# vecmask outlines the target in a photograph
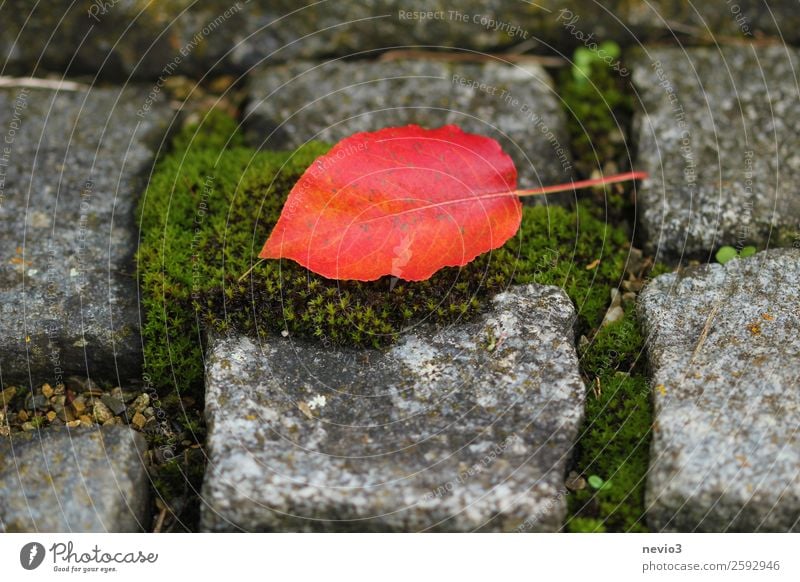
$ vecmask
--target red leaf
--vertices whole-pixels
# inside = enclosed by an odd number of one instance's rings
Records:
[[[516,191],[517,174],[512,160],[494,139],[467,133],[453,125],[431,130],[411,125],[355,134],[343,140],[309,167],[291,191],[277,223],[259,256],[263,258],[288,258],[323,276],[334,279],[373,280],[389,275],[412,281],[425,280],[445,266],[463,266],[485,252],[500,247],[518,231],[521,218],[520,196],[642,177],[636,173],[536,190]]]

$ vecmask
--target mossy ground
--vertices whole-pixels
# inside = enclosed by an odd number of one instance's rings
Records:
[[[570,146],[577,170],[586,178],[596,173],[612,174],[630,169],[631,153],[626,144],[626,136],[629,132],[633,111],[633,100],[629,93],[626,79],[616,74],[607,63],[595,57],[576,72],[576,67],[563,69],[559,81],[559,92],[567,111],[567,127],[570,137]],[[615,223],[626,219],[632,206],[631,188],[629,184],[620,184],[606,190],[595,193],[594,200],[597,207],[605,209]]]
[[[610,289],[618,287],[623,278],[629,246],[627,233],[596,215],[594,202],[571,209],[549,206],[525,207],[520,232],[503,247],[480,257],[462,269],[444,269],[426,282],[408,283],[387,278],[371,283],[332,281],[315,275],[291,261],[269,261],[258,264],[244,280],[238,280],[251,267],[279,215],[288,192],[308,165],[328,148],[323,144],[311,144],[294,152],[256,152],[245,147],[233,120],[214,113],[199,127],[188,127],[175,137],[171,152],[160,161],[139,208],[142,239],[137,256],[145,316],[143,331],[146,371],[159,391],[201,442],[203,428],[197,416],[188,417],[181,404],[186,396],[202,399],[203,341],[207,329],[236,330],[254,335],[288,332],[294,336],[330,344],[380,347],[390,344],[404,328],[423,320],[440,326],[477,314],[493,294],[513,284],[535,282],[563,287],[578,309],[581,332],[593,338],[592,354],[584,354],[584,371],[588,378],[596,367],[585,358],[605,358],[612,345],[621,355],[638,350],[640,340],[625,324],[594,335],[608,306]],[[645,411],[647,399],[643,379],[631,377],[614,386],[609,377],[616,369],[609,365],[600,380],[608,385],[601,400],[589,402],[589,434],[582,440],[579,466],[613,480],[613,491],[633,491],[639,509],[637,476],[644,474],[641,457],[621,460],[620,455],[649,422],[649,413],[627,421],[626,411]],[[572,498],[590,502],[571,523],[574,530],[598,520],[607,527],[627,529],[628,518],[610,519],[617,495],[586,499],[583,493]],[[166,500],[196,481],[182,461],[173,461],[160,473],[157,488]],[[599,446],[604,438],[611,448]]]
[[[442,325],[476,314],[492,294],[512,284],[532,282],[562,286],[572,298],[585,322],[597,322],[607,306],[609,287],[617,285],[623,273],[627,244],[626,234],[603,223],[583,208],[525,207],[521,231],[502,248],[482,256],[462,269],[444,269],[427,281],[412,284],[387,278],[369,283],[329,280],[315,275],[291,261],[267,261],[257,265],[243,281],[238,280],[251,267],[279,215],[288,192],[307,166],[327,148],[315,143],[295,152],[256,152],[242,147],[233,122],[214,116],[203,128],[189,128],[176,137],[174,150],[161,161],[140,206],[142,237],[138,260],[146,318],[143,330],[147,371],[160,389],[193,392],[200,388],[203,373],[202,336],[208,327],[254,334],[288,333],[333,344],[380,347],[391,343],[404,328],[422,320]]]
[[[603,480],[604,486],[597,488],[588,485],[567,498],[570,514],[566,524],[567,531],[578,532],[627,531],[646,531],[644,520],[644,499],[645,479],[648,466],[652,412],[649,387],[643,363],[644,343],[633,306],[626,304],[624,318],[610,325],[598,328],[599,320],[592,321],[587,344],[579,351],[581,367],[587,388],[586,417],[573,462],[575,472],[584,477],[596,476]],[[626,81],[604,62],[585,49],[581,50],[581,70],[565,70],[560,79],[560,93],[566,105],[571,146],[578,170],[586,177],[598,171],[607,174],[630,169],[630,155],[625,139],[632,113],[632,100],[626,88]],[[594,196],[594,212],[622,228],[633,221],[635,208],[631,184],[621,184]],[[665,269],[658,264],[649,275],[653,276]]]

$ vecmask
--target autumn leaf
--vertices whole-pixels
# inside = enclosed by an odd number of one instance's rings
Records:
[[[645,177],[643,173],[632,173],[525,191],[516,190],[517,173],[513,162],[494,139],[464,132],[454,124],[433,130],[411,125],[354,134],[340,142],[307,169],[290,193],[279,220],[259,255],[262,259],[289,258],[326,278],[371,281],[387,275],[410,281],[426,280],[444,266],[461,267],[487,251],[499,248],[518,231],[522,215],[519,196],[542,194]]]

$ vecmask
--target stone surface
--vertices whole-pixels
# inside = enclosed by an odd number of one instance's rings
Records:
[[[520,187],[534,187],[568,181],[572,176],[572,166],[564,114],[549,77],[539,65],[509,65],[497,63],[450,63],[438,61],[399,60],[390,62],[338,61],[324,63],[304,62],[262,69],[254,73],[249,88],[250,103],[244,118],[252,145],[272,148],[295,147],[313,139],[334,143],[358,131],[373,131],[384,127],[411,124],[433,127],[454,123],[467,131],[495,137],[513,158],[518,170]]]
[[[407,334],[387,352],[338,350],[277,337],[259,345],[244,336],[209,340],[206,391],[209,459],[203,490],[202,528],[209,531],[311,530],[448,531],[497,530],[558,531],[566,512],[565,468],[583,417],[584,390],[574,347],[574,309],[561,289],[531,285],[513,289],[496,297],[491,309],[479,320],[437,331],[422,326]]]
[[[595,0],[541,0],[534,2],[498,0],[461,0],[457,7],[443,0],[369,0],[361,2],[297,2],[293,0],[250,1],[220,0],[174,0],[155,2],[136,0],[98,0],[50,5],[33,5],[27,0],[7,0],[0,9],[0,59],[5,65],[5,73],[26,74],[48,70],[61,72],[99,74],[101,78],[154,77],[175,71],[194,76],[227,72],[241,72],[267,58],[273,61],[346,55],[390,47],[422,45],[456,47],[480,51],[502,51],[516,45],[552,54],[553,48],[567,52],[593,33],[588,42],[612,38],[624,46],[655,40],[706,42],[721,35],[748,39],[757,34],[779,35],[790,43],[800,41],[800,16],[794,0],[770,0],[768,8],[761,0],[743,0],[723,5],[713,2],[691,4],[677,0],[610,0],[599,5]]]
[[[637,119],[638,167],[652,175],[638,191],[641,224],[644,228],[648,250],[670,258],[685,254],[706,257],[721,245],[742,246],[753,243],[763,249],[768,241],[783,247],[800,238],[800,137],[796,121],[800,116],[800,101],[794,72],[800,64],[798,51],[781,47],[728,46],[722,49],[648,49],[646,55],[640,53],[631,63],[644,112]]]
[[[58,91],[24,88],[0,88],[0,132],[4,141],[0,150],[0,238],[3,242],[0,266],[0,367],[3,383],[47,381],[55,385],[72,373],[107,379],[117,384],[137,375],[141,364],[141,344],[133,254],[138,240],[133,211],[171,112],[155,104],[146,114],[136,116],[148,97],[148,88],[132,86],[125,90]]]
[[[96,430],[74,429],[50,429],[0,440],[0,532],[138,532],[147,528],[149,481],[141,456],[146,447],[143,436],[125,427],[107,427]]]
[[[659,276],[641,293],[638,306],[649,338],[648,349],[653,375],[655,419],[647,493],[648,521],[653,530],[688,531],[797,531],[800,527],[800,358],[800,299],[796,291],[800,285],[800,249],[780,249],[693,270],[684,275],[670,274]]]

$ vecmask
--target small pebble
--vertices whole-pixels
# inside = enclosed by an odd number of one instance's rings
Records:
[[[144,409],[148,407],[150,403],[149,394],[143,393],[136,397],[134,401],[131,403],[130,408],[135,413],[140,413],[144,411]]]
[[[118,415],[122,414],[126,410],[126,406],[122,398],[107,394],[101,397],[102,402],[114,415]]]
[[[601,327],[604,327],[620,320],[624,317],[624,310],[619,306],[614,306],[609,309],[606,313],[604,318],[601,324]]]
[[[20,422],[24,422],[28,420],[29,416],[26,410],[20,410],[17,415],[18,418]]]
[[[640,280],[624,280],[621,285],[624,290],[638,293],[643,288],[643,282]]]
[[[642,250],[632,247],[630,250],[628,260],[625,268],[628,273],[634,276],[638,276],[642,269],[643,265],[643,254]]]
[[[72,409],[75,413],[75,414],[79,416],[85,413],[87,407],[85,400],[83,396],[79,396],[73,400],[71,404]]]
[[[146,418],[139,412],[136,412],[131,420],[131,425],[137,429],[142,430],[146,422]]]
[[[42,394],[27,394],[25,401],[25,408],[28,410],[44,409],[48,407],[49,403],[48,399]]]
[[[47,412],[46,416],[48,420],[48,421],[52,423],[57,417],[57,413],[52,410]]]
[[[71,421],[66,422],[66,426],[70,428],[75,428],[81,425],[81,421],[76,419]]]
[[[80,423],[81,425],[87,427],[92,427],[94,424],[90,416],[86,415],[82,415],[79,417]]]
[[[565,480],[565,484],[567,488],[573,491],[583,490],[586,486],[586,480],[582,477],[575,471],[571,471]]]
[[[54,389],[48,383],[44,383],[46,384],[43,384],[41,389],[42,395],[48,398],[52,397],[54,394]]]
[[[618,289],[615,288],[611,288],[610,293],[611,298],[611,302],[610,307],[616,307],[621,306],[621,302],[622,296]]]
[[[31,422],[24,422],[22,425],[22,430],[25,431],[31,431],[36,430],[36,426]]]
[[[0,392],[0,406],[6,405],[13,399],[16,394],[17,387],[13,386],[9,386],[9,387],[1,391]]]
[[[103,424],[114,417],[113,412],[101,401],[95,401],[93,408],[94,419],[95,418],[97,422]]]

